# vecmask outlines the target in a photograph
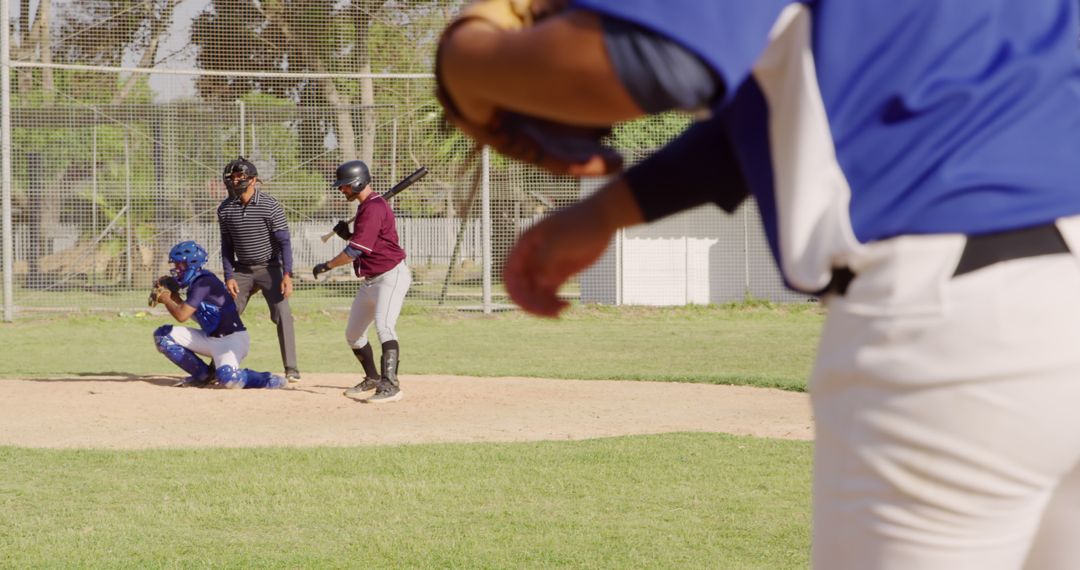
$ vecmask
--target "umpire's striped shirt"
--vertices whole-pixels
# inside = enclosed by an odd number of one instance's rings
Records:
[[[279,202],[271,196],[257,189],[246,205],[238,198],[227,198],[218,206],[217,213],[221,233],[223,266],[226,279],[231,278],[235,264],[246,265],[280,264],[286,273],[291,273],[292,259],[288,225],[283,208]]]

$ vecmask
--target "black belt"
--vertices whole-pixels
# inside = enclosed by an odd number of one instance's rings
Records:
[[[1049,223],[1040,226],[967,237],[960,259],[952,276],[955,277],[976,271],[997,263],[1016,259],[1046,255],[1068,253],[1070,250],[1055,223]],[[845,294],[855,275],[848,267],[833,268],[831,281],[822,294],[834,293],[840,295]]]
[[[252,263],[240,262],[238,261],[234,263],[234,267],[237,268],[251,269],[274,266],[278,266],[281,264],[276,260],[271,259],[267,261],[259,263]]]

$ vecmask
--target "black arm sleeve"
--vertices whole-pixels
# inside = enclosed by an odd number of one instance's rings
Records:
[[[651,114],[676,109],[691,111],[712,107],[713,102],[723,97],[725,89],[722,79],[697,55],[665,37],[635,24],[611,17],[603,17],[602,22],[605,47],[616,74],[631,97],[640,108]]]
[[[653,221],[712,201],[729,213],[734,211],[750,193],[724,124],[718,116],[708,120],[693,124],[676,139],[627,171],[624,176],[647,222]]]

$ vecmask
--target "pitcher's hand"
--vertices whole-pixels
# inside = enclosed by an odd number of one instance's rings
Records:
[[[637,204],[626,185],[620,180],[608,185],[586,200],[553,214],[522,234],[508,256],[503,275],[505,286],[510,297],[527,312],[543,317],[555,317],[569,305],[557,295],[559,289],[568,279],[596,262],[606,250],[612,237],[619,228],[641,223],[643,219]]]

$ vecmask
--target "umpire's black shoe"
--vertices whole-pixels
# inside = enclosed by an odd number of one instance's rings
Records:
[[[376,404],[394,402],[402,399],[403,393],[399,387],[384,379],[379,385],[374,395],[364,401],[368,403]]]
[[[378,389],[379,379],[373,378],[365,378],[362,382],[344,391],[344,396],[355,396],[365,392]]]
[[[301,378],[300,372],[294,368],[287,368],[285,372],[285,376],[289,384],[290,383],[295,383],[300,382]]]

